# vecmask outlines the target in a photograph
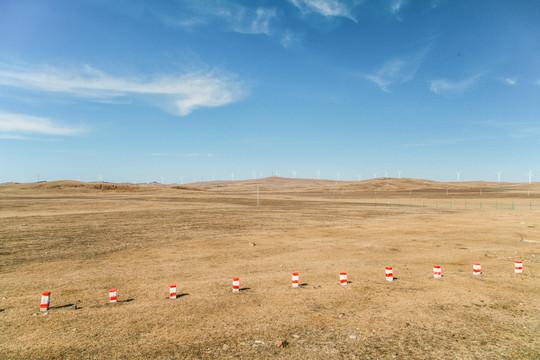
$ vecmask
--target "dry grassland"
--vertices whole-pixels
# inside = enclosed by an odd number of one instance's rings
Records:
[[[182,187],[143,185],[100,186],[70,182],[0,185],[0,358],[5,359],[218,358],[367,359],[540,359],[540,189],[536,184],[438,183],[404,179],[382,179],[359,182],[342,182],[271,178],[254,181],[200,183]],[[51,291],[51,308],[45,316],[38,311],[42,291]],[[108,304],[108,288],[118,288],[118,304]],[[393,266],[395,282],[385,281],[384,266]],[[290,285],[292,272],[299,272],[301,287],[293,289]],[[179,298],[168,300],[168,286],[175,282]],[[240,294],[231,293],[232,277],[240,277]],[[483,275],[472,276],[472,262],[481,262]],[[514,274],[514,260],[523,260],[524,274]],[[433,265],[442,265],[443,279],[433,279]],[[349,285],[339,284],[339,272],[348,272]],[[256,183],[260,188],[261,207],[256,206]],[[286,340],[286,347],[277,347],[274,342]]]

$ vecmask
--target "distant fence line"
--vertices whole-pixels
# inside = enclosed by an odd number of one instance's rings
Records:
[[[429,209],[454,210],[540,210],[540,203],[525,200],[521,201],[479,201],[457,200],[408,200],[404,201],[400,200],[390,200],[386,201],[382,200],[362,201],[322,201],[294,200],[260,199],[259,206],[268,206],[279,205],[284,206],[293,204],[296,208],[307,207],[366,207],[389,208],[406,208]]]

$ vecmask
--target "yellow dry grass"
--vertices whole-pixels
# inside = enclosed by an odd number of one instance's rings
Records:
[[[455,359],[531,359],[540,358],[540,192],[537,185],[475,183],[449,184],[403,179],[383,179],[360,182],[342,182],[273,178],[254,181],[189,184],[196,189],[180,191],[169,186],[139,185],[122,192],[120,187],[105,192],[93,185],[69,182],[0,185],[0,357],[9,359],[48,358],[238,358]],[[40,294],[51,290],[51,308],[47,315],[39,314]],[[385,282],[384,266],[393,266],[396,282]],[[118,304],[108,304],[108,288],[118,288]],[[291,272],[299,272],[301,288],[290,288]],[[168,300],[168,286],[175,282],[180,298]],[[240,294],[231,293],[232,277],[240,277]],[[432,265],[442,265],[443,279],[433,279]],[[483,275],[472,276],[472,262],[481,262]],[[514,274],[514,260],[523,260],[524,274]],[[350,284],[341,287],[338,273],[347,271]],[[255,185],[259,184],[261,207],[256,207]],[[285,348],[275,347],[277,340],[288,340]]]

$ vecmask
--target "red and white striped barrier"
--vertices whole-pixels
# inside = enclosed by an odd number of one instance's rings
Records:
[[[523,265],[522,261],[515,261],[515,273],[522,273],[523,271]]]
[[[393,271],[392,267],[387,267],[385,268],[386,276],[386,281],[391,281],[389,282],[393,281]]]
[[[232,290],[234,294],[235,293],[239,292],[239,278],[233,278]]]
[[[474,263],[473,266],[473,274],[476,275],[480,275],[482,272],[481,268],[481,264],[479,263]]]
[[[441,266],[434,266],[433,269],[434,278],[440,278],[442,277]]]
[[[49,310],[50,302],[50,292],[43,292],[42,294],[40,308],[41,311],[47,311]]]
[[[347,273],[340,273],[340,281],[341,285],[347,285],[348,282],[347,277]]]
[[[113,289],[109,289],[109,297],[110,303],[116,303],[117,301],[117,289],[115,288],[111,288]]]
[[[292,275],[292,285],[290,286],[294,287],[298,287],[299,283],[299,274],[295,272],[293,272]]]
[[[177,294],[176,291],[176,286],[175,284],[171,284],[170,287],[170,297],[168,298],[172,299],[176,299]]]

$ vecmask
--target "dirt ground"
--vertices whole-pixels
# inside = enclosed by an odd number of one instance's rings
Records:
[[[540,189],[539,184],[443,183],[406,179],[383,179],[355,182],[269,178],[258,180],[191,184],[184,186],[149,184],[109,186],[72,182],[0,185],[0,359],[52,358],[57,359],[190,358],[393,359],[540,359]],[[51,309],[43,314],[39,309],[42,291],[51,291]],[[118,304],[108,304],[108,288],[117,288]],[[385,266],[393,266],[395,282],[385,281]],[[291,272],[299,272],[300,288],[291,288]],[[168,299],[169,284],[177,284],[178,299]],[[240,293],[232,294],[232,277],[240,277]],[[523,260],[523,274],[514,274],[514,260]],[[441,265],[443,278],[433,279],[433,265]],[[339,272],[348,272],[349,285],[340,286]],[[481,263],[482,274],[474,277],[472,269],[475,262]]]

